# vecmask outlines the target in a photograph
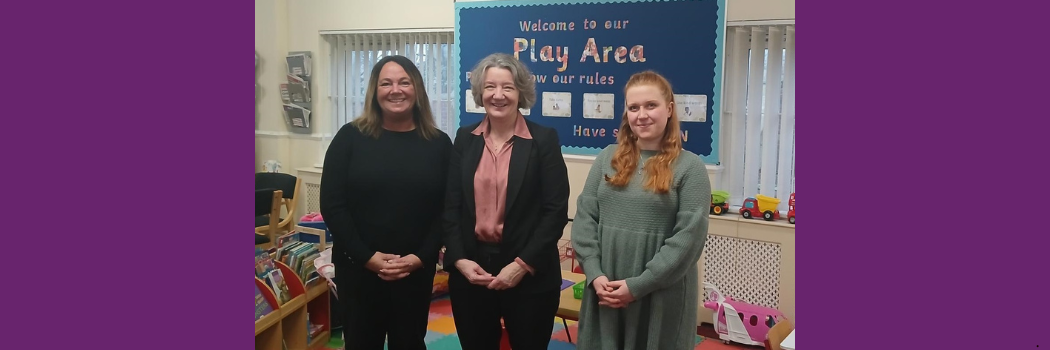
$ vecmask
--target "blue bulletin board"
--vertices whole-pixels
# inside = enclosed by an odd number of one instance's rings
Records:
[[[721,98],[725,17],[725,0],[619,1],[578,1],[564,0],[516,1],[456,2],[455,7],[455,36],[456,54],[454,71],[458,73],[457,123],[462,126],[478,122],[485,116],[483,108],[475,105],[469,91],[468,73],[479,60],[492,53],[501,52],[513,54],[531,70],[536,79],[537,101],[530,110],[522,110],[527,119],[557,129],[565,154],[596,155],[606,146],[615,142],[624,108],[623,86],[632,74],[645,70],[653,70],[665,76],[673,86],[682,127],[684,148],[701,156],[706,164],[719,164],[718,151],[719,109]]]

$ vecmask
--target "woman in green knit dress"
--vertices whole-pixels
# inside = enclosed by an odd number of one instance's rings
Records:
[[[691,349],[695,347],[696,324],[699,299],[699,280],[697,264],[706,241],[711,188],[706,168],[699,156],[683,149],[671,86],[664,77],[649,71],[633,75],[625,85],[625,111],[616,144],[608,146],[596,157],[578,201],[572,228],[572,243],[585,275],[587,287],[582,300],[577,347],[581,350],[600,349],[647,350]]]

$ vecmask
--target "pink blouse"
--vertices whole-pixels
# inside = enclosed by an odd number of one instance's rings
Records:
[[[475,230],[476,236],[479,241],[491,243],[499,243],[502,238],[508,181],[509,167],[513,146],[513,137],[501,147],[489,138],[489,120],[487,116],[471,134],[482,136],[485,142],[485,149],[476,170],[474,181],[474,198],[476,206],[476,223]],[[533,139],[520,113],[515,122],[513,135],[525,139]],[[532,273],[532,269],[517,257],[516,261]]]

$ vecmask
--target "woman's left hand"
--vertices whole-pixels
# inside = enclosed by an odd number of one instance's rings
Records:
[[[612,302],[609,306],[615,308],[622,308],[627,306],[627,305],[635,300],[624,280],[609,281],[606,285],[614,289],[608,294]]]
[[[499,272],[499,274],[488,284],[487,288],[495,290],[503,290],[515,287],[521,280],[527,271],[522,266],[515,262],[511,262]]]
[[[406,277],[412,272],[422,267],[422,262],[416,255],[410,254],[394,260],[391,260],[388,265],[391,267],[380,270],[380,278],[389,281],[394,281]]]

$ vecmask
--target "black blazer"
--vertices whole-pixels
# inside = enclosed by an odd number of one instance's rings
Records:
[[[568,207],[569,187],[566,167],[557,133],[554,129],[523,119],[533,139],[525,139],[515,136],[509,167],[507,191],[501,249],[509,258],[503,265],[513,262],[513,257],[518,257],[534,269],[536,275],[526,274],[514,289],[524,292],[558,290],[561,285],[560,255],[557,244],[568,221]],[[474,230],[476,223],[476,208],[474,200],[474,176],[484,150],[485,143],[483,137],[470,133],[479,126],[480,122],[459,128],[450,160],[446,200],[444,240],[446,248],[444,265],[451,278],[464,278],[454,264],[459,259],[476,260],[477,240]],[[500,271],[486,271],[495,276]]]

